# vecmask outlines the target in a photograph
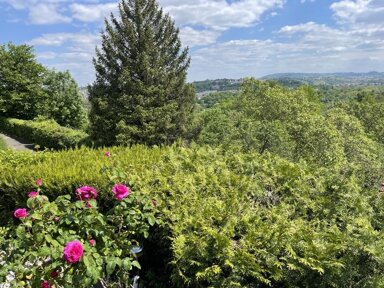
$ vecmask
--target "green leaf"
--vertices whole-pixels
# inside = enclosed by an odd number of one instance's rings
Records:
[[[122,263],[122,266],[124,270],[130,271],[132,269],[132,265],[131,260],[130,258],[125,258]]]
[[[137,267],[135,268],[141,269],[141,266],[138,261],[134,260],[133,262],[132,260],[132,266]]]
[[[148,222],[152,227],[156,222],[156,220],[154,216],[153,215],[149,215],[148,218]]]
[[[51,255],[51,249],[48,247],[41,247],[38,249],[38,253],[39,255],[45,257],[43,256],[47,256]]]
[[[34,218],[36,220],[41,220],[42,219],[42,215],[40,213],[36,212],[32,214],[32,218]]]
[[[113,261],[108,261],[106,268],[107,274],[110,275],[113,273],[116,267],[116,262],[112,260]]]

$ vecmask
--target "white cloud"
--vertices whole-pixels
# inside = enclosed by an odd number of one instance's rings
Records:
[[[42,46],[60,46],[66,44],[73,45],[71,49],[86,50],[90,49],[93,51],[97,45],[100,41],[100,36],[95,34],[89,33],[54,33],[50,34],[45,34],[32,40],[28,42],[29,45]]]
[[[62,13],[62,7],[59,5],[70,1],[72,0],[0,0],[0,3],[5,3],[18,10],[28,10],[29,17],[28,22],[31,24],[38,24],[36,25],[46,24],[67,23],[71,22],[71,18],[67,16]]]
[[[74,77],[78,81],[80,85],[84,85],[93,81],[94,77],[94,70],[92,62],[96,45],[100,44],[100,36],[90,33],[55,33],[53,34],[45,34],[40,37],[31,40],[28,44],[36,46],[38,51],[37,58],[50,68],[54,68],[60,70],[69,70]],[[46,51],[47,47],[50,51]]]
[[[220,31],[210,30],[197,30],[191,27],[188,26],[183,28],[180,31],[180,35],[183,45],[191,47],[199,46],[203,46],[215,43],[217,39],[217,38],[221,33]]]
[[[382,70],[383,64],[382,56],[384,52],[384,44],[375,43],[368,50],[361,46],[361,41],[349,42],[344,39],[337,41],[334,40],[333,45],[329,45],[330,40],[323,36],[310,39],[306,36],[294,42],[266,40],[243,40],[231,41],[214,45],[200,49],[193,54],[189,76],[190,80],[197,80],[217,78],[238,78],[252,76],[257,77],[272,73],[285,72],[333,72],[348,71],[365,72],[373,70]]]
[[[200,25],[211,28],[218,29],[227,29],[231,27],[247,27],[259,21],[261,17],[266,11],[280,7],[284,4],[285,0],[240,0],[229,4],[226,0],[187,0],[183,1],[169,0],[160,0],[160,4],[164,7],[165,11],[169,12],[179,25]]]
[[[247,27],[258,22],[264,13],[282,6],[286,0],[239,0],[230,4],[225,0],[160,0],[159,3],[175,20],[177,25],[181,27],[181,35],[184,44],[191,47],[214,43],[221,33],[232,27]],[[73,18],[83,22],[100,22],[112,12],[117,12],[117,6],[116,2],[101,4],[71,4],[70,8],[73,14]],[[204,29],[194,29],[195,25],[204,27]]]
[[[83,22],[98,22],[103,21],[104,18],[109,16],[111,12],[117,12],[118,8],[118,7],[117,3],[113,2],[115,3],[95,4],[80,4],[76,3],[70,5],[70,8],[73,14],[73,18]]]
[[[337,2],[333,3],[330,7],[334,12],[336,18],[340,23],[354,25],[371,25],[377,26],[384,27],[384,5],[383,0],[344,0]]]
[[[282,27],[274,38],[266,40],[242,40],[230,41],[205,47],[194,52],[189,77],[193,80],[198,80],[210,78],[237,78],[249,76],[261,76],[272,73],[285,72],[335,72],[346,71],[365,72],[375,70],[381,71],[384,64],[384,31],[378,25],[372,26],[356,26],[355,23],[344,26],[333,28],[326,25],[309,22],[296,25]]]
[[[71,22],[71,18],[66,16],[65,16],[58,11],[58,6],[54,4],[46,4],[40,3],[29,7],[29,21],[34,24],[48,24],[63,23],[67,23]]]

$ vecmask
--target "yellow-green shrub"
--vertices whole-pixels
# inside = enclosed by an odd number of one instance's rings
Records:
[[[164,224],[161,231],[152,231],[152,241],[146,245],[145,255],[149,255],[150,260],[143,259],[144,263],[143,279],[148,280],[147,287],[268,287],[378,287],[383,284],[384,250],[383,224],[384,198],[377,195],[377,187],[364,188],[353,167],[310,169],[304,164],[296,164],[268,154],[223,152],[219,149],[191,147],[146,148],[140,145],[130,148],[111,148],[111,154],[122,162],[129,176],[128,180],[133,191],[142,191],[159,199],[159,206]],[[98,170],[111,159],[103,156],[103,149],[95,150],[83,148],[69,151],[39,153],[29,156],[23,155],[27,164],[22,164],[21,156],[15,156],[17,165],[9,164],[12,155],[0,156],[0,208],[8,218],[12,209],[24,202],[36,178],[42,178],[44,191],[49,196],[72,193],[80,185],[91,185],[102,191],[106,189],[107,182]],[[99,194],[99,205],[107,208],[110,204],[107,195]]]

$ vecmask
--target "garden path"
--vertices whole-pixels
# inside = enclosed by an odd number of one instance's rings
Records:
[[[15,139],[8,136],[0,133],[0,137],[3,138],[8,148],[10,148],[16,150],[32,150],[34,145],[32,144],[25,144],[20,142]]]

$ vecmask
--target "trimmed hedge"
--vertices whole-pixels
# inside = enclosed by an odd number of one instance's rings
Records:
[[[384,198],[377,194],[377,187],[363,188],[353,167],[310,169],[304,164],[294,164],[280,158],[268,155],[232,153],[210,148],[185,148],[171,147],[150,149],[142,146],[135,146],[131,148],[111,148],[111,154],[122,163],[129,175],[127,181],[134,192],[140,190],[157,199],[165,225],[152,232],[152,239],[146,245],[144,256],[142,277],[148,287],[382,287],[384,283]],[[11,210],[24,204],[36,178],[43,178],[43,193],[50,197],[73,192],[78,186],[88,184],[100,189],[108,187],[107,178],[99,171],[113,159],[103,156],[103,150],[83,149],[55,152],[12,154],[0,152],[0,195],[1,223],[11,219]],[[111,204],[111,193],[107,195],[100,193],[97,201],[106,208]]]
[[[61,126],[53,120],[34,121],[30,120],[23,120],[11,118],[0,118],[0,131],[26,142],[30,142],[43,148],[61,149],[77,147],[89,143],[88,135],[85,132]]]

